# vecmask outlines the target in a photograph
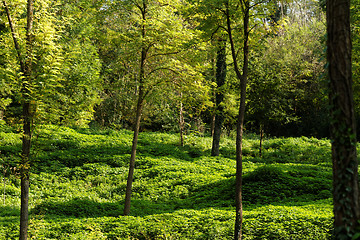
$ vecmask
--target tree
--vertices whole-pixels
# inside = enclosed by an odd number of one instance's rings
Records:
[[[192,21],[196,22],[197,27],[201,32],[201,37],[204,41],[209,43],[209,58],[212,66],[204,73],[210,83],[212,81],[213,89],[213,97],[214,106],[211,112],[210,120],[211,126],[211,134],[213,138],[211,153],[212,156],[218,156],[219,154],[221,132],[222,130],[224,121],[226,117],[225,114],[224,98],[227,91],[226,79],[227,67],[227,34],[225,30],[225,18],[223,13],[217,10],[222,8],[223,1],[198,1],[189,1],[189,6],[187,15],[191,15]]]
[[[333,191],[334,213],[334,235],[335,239],[352,239],[359,224],[360,214],[358,176],[358,165],[356,149],[356,132],[352,86],[351,40],[350,33],[350,0],[328,0],[326,5],[327,19],[327,31],[328,35],[327,48],[328,70],[330,82],[329,86],[330,90],[329,94],[331,121],[332,156],[333,166]]]
[[[223,103],[224,97],[223,88],[225,83],[226,77],[226,41],[222,39],[218,39],[218,47],[216,63],[216,84],[217,86],[215,96],[215,117],[213,137],[212,147],[211,154],[213,156],[219,156],[220,141],[221,131],[223,125],[224,119],[224,108]]]
[[[20,225],[20,231],[19,240],[27,239],[28,221],[28,212],[29,190],[29,159],[31,143],[31,122],[34,114],[33,107],[29,98],[29,84],[31,83],[32,67],[32,62],[33,28],[33,0],[28,0],[27,5],[27,14],[26,37],[26,53],[25,62],[21,55],[21,51],[16,34],[10,11],[5,0],[3,3],[8,19],[14,42],[14,45],[17,52],[21,71],[24,76],[22,87],[23,101],[23,126],[22,149],[20,168],[21,186],[21,202]]]
[[[196,9],[200,9],[196,12],[204,12],[203,25],[208,26],[207,30],[212,34],[216,33],[220,29],[224,30],[229,42],[233,68],[235,73],[235,76],[240,86],[240,103],[238,111],[237,126],[236,149],[236,184],[235,195],[236,214],[234,235],[234,239],[238,240],[242,238],[242,141],[244,126],[244,121],[246,97],[246,93],[249,65],[249,39],[250,33],[257,25],[255,22],[260,20],[260,18],[252,18],[253,22],[250,22],[250,10],[257,6],[260,8],[253,12],[260,15],[266,11],[267,5],[261,1],[252,3],[246,0],[233,1],[225,0],[221,1],[215,0],[213,1],[192,1]],[[239,59],[239,55],[243,56],[241,60]],[[250,27],[250,23],[255,26]],[[241,18],[241,22],[237,20]]]
[[[2,0],[2,4],[4,8],[7,17],[11,35],[3,35],[3,41],[10,44],[9,37],[12,37],[12,46],[9,44],[3,46],[10,52],[6,56],[6,63],[3,67],[8,70],[6,72],[6,77],[10,84],[14,84],[13,92],[20,92],[20,96],[14,97],[22,103],[22,121],[23,127],[21,159],[19,165],[21,181],[21,200],[20,223],[20,240],[27,239],[28,223],[29,183],[29,179],[31,163],[31,155],[32,125],[38,113],[37,111],[48,97],[53,94],[57,84],[59,72],[60,58],[58,57],[59,49],[55,43],[58,38],[54,25],[55,20],[54,13],[50,11],[50,4],[56,5],[56,2],[44,1],[34,3],[34,0],[20,1],[13,1],[9,6],[6,0]],[[18,4],[17,9],[12,9],[13,4]],[[24,31],[21,24],[25,25]]]
[[[128,1],[115,1],[108,4],[106,11],[111,14],[105,20],[108,27],[106,30],[116,35],[118,38],[113,40],[118,44],[117,49],[121,54],[117,59],[117,67],[120,71],[118,75],[122,82],[129,84],[130,88],[126,88],[132,96],[130,104],[131,108],[131,112],[136,114],[131,114],[134,134],[133,137],[131,155],[129,163],[129,169],[124,208],[124,215],[130,214],[130,207],[133,177],[134,173],[137,144],[140,128],[141,118],[146,101],[150,95],[162,90],[174,84],[180,85],[181,82],[194,80],[196,75],[190,64],[188,64],[183,56],[186,43],[191,39],[192,34],[183,24],[184,22],[178,12],[178,8],[182,1],[161,1],[153,0],[149,1],[145,0],[132,1]]]
[[[20,225],[20,231],[19,240],[27,240],[28,222],[28,213],[29,191],[29,160],[31,144],[31,122],[34,115],[33,105],[29,97],[30,93],[29,88],[32,81],[32,57],[33,33],[33,0],[28,0],[27,5],[27,14],[26,37],[26,56],[24,61],[16,34],[10,11],[5,0],[3,3],[8,19],[14,42],[14,45],[18,55],[18,60],[20,65],[20,69],[24,77],[21,90],[23,97],[23,126],[22,149],[20,168],[21,186],[21,202]]]
[[[95,104],[99,102],[99,94],[101,87],[101,79],[99,73],[101,65],[94,43],[94,38],[88,37],[94,35],[96,23],[91,22],[92,14],[99,6],[99,0],[94,7],[87,1],[83,1],[77,5],[60,0],[56,1],[37,1],[35,14],[40,18],[33,23],[36,28],[35,45],[34,49],[37,60],[35,60],[37,92],[42,91],[38,99],[36,110],[36,119],[38,123],[42,122],[71,125],[83,125],[89,122],[93,117],[93,109]],[[18,93],[20,88],[18,81],[20,77],[15,74],[17,61],[14,57],[13,41],[10,37],[6,27],[0,36],[3,46],[0,50],[1,60],[4,64],[0,64],[2,84],[3,88],[1,92],[0,108],[4,111],[4,118],[8,123],[17,122],[21,106]],[[13,12],[12,16],[20,48],[24,45],[23,38],[24,32],[19,30],[23,24],[22,10],[17,13]],[[17,5],[14,1],[10,6],[10,11]],[[23,0],[18,2],[22,4]]]
[[[235,198],[236,214],[234,236],[235,240],[242,240],[242,222],[243,218],[242,211],[243,213],[242,202],[242,146],[244,123],[246,91],[248,76],[249,45],[249,35],[250,31],[249,27],[250,11],[250,2],[246,0],[241,2],[241,7],[243,15],[243,45],[242,50],[243,56],[243,60],[242,73],[240,70],[238,63],[237,53],[233,36],[232,24],[230,11],[228,3],[226,3],[226,11],[225,11],[227,23],[227,31],[231,48],[231,53],[234,63],[234,67],[236,75],[240,82],[240,100],[239,113],[237,123],[236,146],[236,181]]]

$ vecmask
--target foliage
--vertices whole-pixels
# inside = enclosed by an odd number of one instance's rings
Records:
[[[54,95],[54,91],[58,86],[60,78],[60,68],[62,60],[59,53],[60,48],[57,43],[59,37],[58,32],[60,29],[56,27],[55,10],[58,2],[45,1],[37,2],[34,6],[37,10],[34,15],[35,20],[32,34],[34,43],[32,47],[32,53],[33,59],[31,80],[28,84],[28,90],[31,94],[20,96],[20,89],[23,85],[24,77],[21,72],[18,61],[23,61],[25,56],[24,50],[25,48],[25,30],[24,26],[26,22],[26,16],[25,12],[26,8],[26,1],[18,1],[17,3],[13,2],[10,5],[10,13],[14,23],[18,41],[22,47],[19,49],[20,59],[19,59],[16,51],[13,46],[10,30],[3,33],[0,40],[3,44],[2,50],[1,54],[3,58],[3,64],[1,65],[5,86],[10,87],[11,97],[14,105],[23,98],[29,101],[33,101],[36,105],[39,114],[44,111],[43,106],[50,96]],[[5,19],[5,13],[0,16]]]
[[[262,125],[265,131],[277,135],[285,135],[290,136],[297,135],[318,136],[323,137],[327,135],[328,122],[327,111],[327,97],[325,93],[325,87],[321,77],[324,75],[324,40],[325,30],[324,17],[322,13],[313,12],[314,16],[311,21],[298,17],[290,15],[284,16],[279,20],[276,34],[270,34],[256,46],[254,54],[250,62],[250,78],[248,110],[248,128],[255,132]]]
[[[83,26],[76,22],[67,10],[68,5],[64,4],[59,0],[55,1],[35,1],[34,29],[32,33],[34,43],[32,47],[32,74],[29,86],[30,97],[35,109],[38,122],[49,122],[67,124],[76,124],[80,125],[92,119],[93,107],[98,101],[98,92],[100,88],[99,73],[100,64],[97,58],[96,50],[88,39],[89,32],[84,31]],[[5,118],[7,122],[18,122],[21,114],[20,108],[21,102],[20,90],[24,79],[20,72],[17,53],[14,49],[10,30],[3,30],[0,35],[2,45],[0,49],[1,61],[1,77],[0,110],[5,112]],[[25,47],[26,1],[18,1],[17,3],[13,2],[9,6],[20,46],[22,61],[25,54]],[[0,17],[5,22],[6,16],[3,11]],[[80,41],[81,29],[85,32]],[[73,28],[81,28],[78,32]],[[69,15],[62,14],[65,10]]]
[[[206,103],[207,87],[203,82],[200,63],[203,55],[198,51],[198,46],[193,43],[197,33],[187,25],[186,21],[179,13],[182,6],[182,1],[113,1],[98,14],[99,24],[97,32],[99,55],[103,62],[101,74],[104,78],[104,90],[102,96],[103,102],[97,107],[95,115],[98,122],[104,126],[126,127],[130,128],[134,124],[136,103],[140,90],[144,92],[143,115],[144,126],[152,130],[164,129],[177,130],[178,107],[185,98],[180,98],[181,94],[189,95],[189,99],[193,99],[191,108],[201,109]]]
[[[351,27],[352,53],[352,65],[354,96],[354,105],[356,113],[357,119],[357,126],[360,126],[359,121],[360,105],[358,104],[360,101],[359,102],[360,97],[359,92],[360,84],[359,80],[360,72],[360,60],[359,62],[360,56],[359,54],[360,50],[360,40],[359,36],[360,30],[360,13],[359,2],[357,1],[352,1],[351,4]],[[360,128],[358,128],[357,135],[359,135],[359,130]]]
[[[31,179],[30,223],[29,236],[38,239],[229,239],[233,233],[233,206],[235,163],[235,145],[233,139],[227,138],[220,144],[220,157],[210,157],[211,138],[195,135],[187,135],[184,147],[178,146],[178,136],[167,133],[155,133],[145,132],[140,135],[136,171],[133,188],[133,199],[131,217],[121,217],[126,181],[128,160],[132,135],[131,131],[97,130],[89,128],[75,129],[48,125],[38,127],[36,131],[33,153],[37,160],[32,169]],[[330,239],[332,215],[330,195],[331,182],[330,144],[328,140],[321,140],[313,138],[280,138],[264,139],[263,159],[257,156],[258,140],[256,136],[246,135],[244,141],[244,239]],[[6,187],[6,205],[0,207],[0,237],[7,239],[15,239],[18,233],[17,226],[19,207],[19,179],[11,178]],[[7,131],[1,132],[0,143],[1,158],[8,162],[20,150],[20,134]]]

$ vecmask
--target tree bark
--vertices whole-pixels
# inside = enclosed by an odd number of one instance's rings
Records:
[[[30,163],[31,135],[31,127],[36,105],[31,102],[31,93],[30,89],[32,80],[32,53],[33,37],[32,32],[33,24],[34,0],[27,0],[27,15],[26,38],[26,56],[24,62],[21,52],[20,44],[18,43],[13,21],[9,10],[5,0],[2,0],[8,20],[13,39],[15,49],[17,53],[21,72],[24,76],[21,92],[22,93],[23,121],[22,151],[20,164],[21,190],[21,199],[20,222],[19,240],[26,240],[28,237],[28,222],[29,214],[28,210],[29,194],[29,185]]]
[[[23,71],[25,78],[22,86],[23,110],[23,127],[22,150],[22,158],[20,166],[21,186],[21,199],[20,222],[20,231],[19,240],[26,240],[28,237],[28,222],[29,214],[28,210],[29,200],[29,185],[30,163],[30,154],[32,133],[31,132],[31,126],[35,110],[35,104],[32,104],[31,99],[31,94],[30,89],[32,81],[32,53],[33,37],[32,33],[33,23],[33,10],[34,0],[27,0],[27,16],[26,39],[26,59]]]
[[[259,146],[260,144],[259,149],[259,154],[261,158],[262,156],[262,149],[264,134],[264,128],[263,124],[260,123],[260,127],[258,128],[260,128],[259,132],[260,136],[260,139]]]
[[[126,216],[130,214],[131,199],[132,187],[133,178],[135,166],[136,151],[137,147],[141,118],[143,104],[144,98],[144,89],[143,89],[145,74],[145,63],[147,56],[147,51],[145,47],[146,46],[142,46],[141,51],[140,61],[139,76],[139,87],[137,104],[136,109],[136,117],[134,125],[134,133],[133,137],[131,155],[129,165],[129,170],[128,174],[126,191],[124,207],[124,211],[123,215]],[[144,24],[146,20],[146,14],[147,8],[146,1],[143,1],[142,6],[138,6],[141,11]],[[145,39],[146,33],[145,25],[143,25],[141,31],[143,39]]]
[[[183,109],[183,105],[182,100],[180,100],[180,104],[179,119],[180,136],[180,146],[184,146],[184,120]],[[182,93],[180,93],[180,97],[182,98]]]
[[[29,212],[28,214],[29,191],[29,175],[30,161],[31,137],[31,120],[32,118],[30,108],[30,103],[26,101],[23,105],[23,117],[24,122],[23,127],[22,150],[22,158],[20,166],[21,186],[21,199],[20,222],[20,233],[19,240],[27,240],[28,224],[28,218]]]
[[[333,172],[334,234],[334,239],[351,239],[359,225],[358,221],[360,218],[358,177],[358,166],[356,148],[356,132],[352,86],[351,53],[350,22],[350,0],[327,0],[327,32],[328,34],[327,47],[328,68],[330,81],[329,86],[330,90],[329,95],[331,120],[331,128],[332,150]]]
[[[249,14],[250,8],[249,1],[246,0],[242,1],[243,6],[242,7],[244,16],[243,17],[243,21],[244,27],[243,31],[244,35],[243,50],[243,60],[242,75],[237,62],[237,56],[234,41],[232,36],[232,32],[230,16],[228,4],[226,10],[227,29],[231,48],[231,52],[234,63],[234,67],[237,78],[240,80],[240,85],[241,91],[239,112],[237,122],[236,149],[236,178],[235,195],[236,215],[234,231],[234,240],[242,240],[242,222],[243,218],[242,195],[242,145],[243,139],[244,121],[246,98],[246,89],[248,74],[249,48],[249,43],[248,45],[249,37]]]
[[[6,187],[6,174],[7,168],[6,170],[5,166],[3,166],[3,203],[5,207],[6,193],[6,189],[5,191]]]
[[[213,139],[215,127],[216,108],[216,89],[214,89],[214,91],[212,93],[215,103],[215,107],[212,113],[211,118],[211,125],[210,129],[211,133],[211,136]],[[212,69],[214,81],[216,81],[216,56],[211,57]]]
[[[216,68],[216,77],[217,89],[215,97],[216,97],[215,101],[216,105],[214,130],[213,137],[212,145],[211,156],[219,156],[220,141],[221,133],[222,128],[224,119],[224,108],[222,104],[224,97],[222,90],[223,85],[225,84],[226,74],[226,41],[222,40],[218,40],[219,48],[217,53]]]
[[[127,182],[126,193],[125,198],[124,211],[123,215],[127,217],[130,213],[131,199],[132,188],[133,178],[135,167],[136,150],[137,148],[138,138],[140,126],[142,109],[143,105],[143,92],[142,87],[140,87],[137,105],[136,114],[136,120],[134,126],[134,133],[133,137],[131,155],[129,164],[129,168]]]

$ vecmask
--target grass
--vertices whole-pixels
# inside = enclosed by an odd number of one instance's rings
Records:
[[[184,148],[178,145],[179,136],[175,134],[145,132],[140,134],[132,198],[131,216],[127,217],[122,216],[128,164],[132,137],[132,132],[124,130],[118,131],[110,130],[76,129],[53,126],[41,126],[36,129],[32,154],[34,157],[31,177],[30,196],[30,216],[29,239],[231,239],[234,219],[235,151],[235,139],[227,138],[222,139],[219,157],[210,157],[211,138],[193,135],[186,136]],[[321,140],[312,138],[278,138],[266,139],[263,144],[263,158],[258,155],[259,141],[256,136],[248,135],[244,141],[244,185],[243,189],[244,219],[244,239],[330,239],[332,228],[330,143],[325,139]],[[18,239],[18,228],[20,201],[19,179],[8,171],[6,175],[5,204],[0,204],[0,239]],[[7,169],[17,164],[21,147],[20,135],[2,126],[0,133],[0,166]],[[0,189],[1,197],[4,190],[2,182]]]

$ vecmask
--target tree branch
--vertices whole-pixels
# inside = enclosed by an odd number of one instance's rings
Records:
[[[156,72],[162,70],[167,70],[172,72],[176,74],[180,74],[175,70],[167,67],[158,67],[160,68],[156,68],[151,71],[147,74],[147,77]]]
[[[234,63],[234,67],[236,74],[239,79],[242,79],[242,75],[239,69],[239,67],[237,61],[237,55],[236,53],[234,41],[232,35],[231,21],[230,18],[229,7],[227,3],[226,4],[226,20],[228,32],[228,35],[231,48],[231,52]]]
[[[148,59],[159,56],[164,56],[177,54],[181,52],[182,51],[177,51],[173,52],[161,53],[150,55],[148,58]]]
[[[21,53],[20,45],[19,44],[17,39],[18,39],[16,34],[12,18],[11,17],[10,12],[5,0],[2,1],[5,9],[9,24],[12,35],[13,40],[18,57],[20,65],[21,71],[22,72],[24,73],[25,71],[25,65],[22,58]]]

